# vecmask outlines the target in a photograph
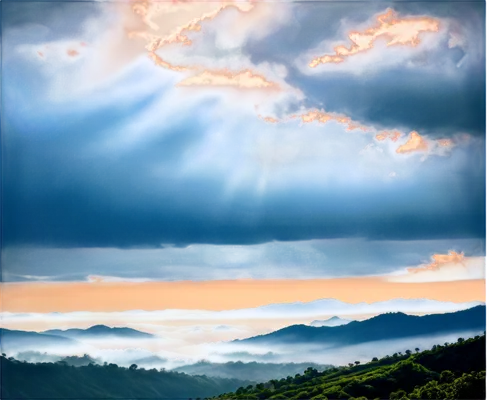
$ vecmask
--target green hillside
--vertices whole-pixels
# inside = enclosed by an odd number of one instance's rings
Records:
[[[285,399],[304,400],[349,399],[449,399],[485,399],[486,335],[465,340],[460,338],[457,343],[434,346],[432,350],[421,352],[417,349],[385,356],[380,359],[375,358],[370,362],[363,364],[353,360],[353,364],[345,367],[334,368],[321,372],[308,368],[304,373],[282,379],[240,388],[234,392],[221,395],[216,399]]]
[[[122,368],[113,363],[102,366],[91,364],[87,366],[75,367],[62,362],[54,363],[32,363],[22,362],[1,356],[2,383],[0,399],[102,399],[106,398],[137,399],[152,398],[171,399],[207,397],[234,390],[240,386],[247,385],[253,382],[248,380],[227,379],[202,376],[191,376],[183,373],[141,369],[134,364],[128,368]]]

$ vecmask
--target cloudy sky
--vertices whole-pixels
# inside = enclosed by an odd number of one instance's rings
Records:
[[[4,311],[27,313],[185,309],[227,310],[262,306],[266,304],[332,298],[350,303],[385,301],[397,298],[425,298],[442,301],[465,302],[484,301],[485,211],[485,106],[484,1],[436,1],[354,2],[138,2],[125,0],[117,2],[2,2],[2,56],[3,236],[2,269]],[[210,302],[218,294],[222,300]]]

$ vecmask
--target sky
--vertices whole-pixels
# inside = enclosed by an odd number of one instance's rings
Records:
[[[332,299],[354,304],[406,299],[423,299],[459,303],[484,302],[485,216],[485,5],[483,1],[371,2],[262,2],[31,2],[22,0],[2,3],[2,283],[2,309],[4,313],[113,312],[189,309],[219,311],[263,307],[270,304]],[[56,328],[75,320],[53,320]],[[34,317],[30,329],[41,330]]]

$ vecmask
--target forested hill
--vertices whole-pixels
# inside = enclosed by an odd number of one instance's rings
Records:
[[[234,390],[241,386],[247,386],[253,382],[234,379],[214,378],[203,376],[192,376],[182,373],[140,369],[134,365],[129,368],[123,368],[113,364],[102,366],[92,364],[87,366],[78,367],[70,366],[64,363],[39,363],[35,364],[18,361],[12,358],[6,358],[2,356],[1,361],[2,383],[0,399],[94,399],[115,398],[139,399],[150,398],[173,399],[203,398]]]
[[[305,369],[310,367],[322,371],[332,367],[332,365],[324,365],[312,363],[269,363],[251,362],[245,363],[240,361],[234,362],[218,363],[214,363],[206,361],[202,361],[197,363],[180,367],[173,369],[177,372],[183,372],[192,375],[204,375],[216,377],[242,379],[251,380],[255,382],[260,382],[260,381],[285,377],[289,375],[293,376],[304,371]]]
[[[456,343],[443,346],[434,346],[432,350],[420,352],[416,348],[413,353],[409,350],[404,354],[398,353],[391,356],[385,356],[380,359],[374,358],[371,362],[364,364],[355,362],[347,367],[333,368],[320,373],[310,367],[303,374],[246,387],[239,388],[236,392],[220,395],[217,399],[284,399],[307,400],[348,399],[360,400],[365,399],[469,399],[485,399],[486,335],[465,340],[461,339]]]

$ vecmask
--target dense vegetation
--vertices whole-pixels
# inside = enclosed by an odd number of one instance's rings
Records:
[[[138,367],[134,364],[128,368],[123,368],[113,364],[108,364],[101,366],[95,364],[79,367],[71,366],[63,362],[51,363],[29,363],[2,356],[1,361],[2,381],[1,394],[0,398],[28,399],[56,399],[125,398],[129,399],[158,398],[166,399],[207,397],[234,390],[240,386],[246,386],[254,382],[233,379],[211,378],[204,376],[191,376],[183,373],[152,370],[146,370]]]
[[[236,362],[218,363],[214,363],[204,361],[194,364],[175,368],[174,371],[187,373],[191,375],[203,375],[226,378],[233,378],[258,382],[272,378],[277,379],[291,375],[293,376],[301,372],[310,367],[320,371],[331,368],[331,366],[309,363],[269,363],[251,362],[245,363],[240,361]]]
[[[421,352],[417,349],[395,354],[379,359],[375,358],[366,364],[361,364],[357,361],[347,367],[334,368],[321,372],[309,367],[304,373],[278,380],[271,380],[267,382],[240,388],[234,392],[221,395],[217,399],[285,399],[304,400],[349,399],[441,399],[485,399],[486,338],[484,334],[467,340],[459,339],[457,343],[434,346],[431,350]]]
[[[434,346],[431,350],[421,352],[417,349],[383,357],[364,364],[355,361],[348,366],[331,368],[322,372],[310,367],[301,374],[257,384],[251,381],[187,375],[183,373],[141,369],[134,364],[126,369],[113,364],[76,367],[63,362],[49,363],[28,363],[1,356],[2,378],[1,398],[63,399],[120,398],[136,399],[153,398],[173,399],[202,398],[219,395],[217,399],[290,399],[299,400],[354,399],[441,399],[485,399],[485,376],[486,338],[484,334],[468,340],[459,339],[457,343]]]

